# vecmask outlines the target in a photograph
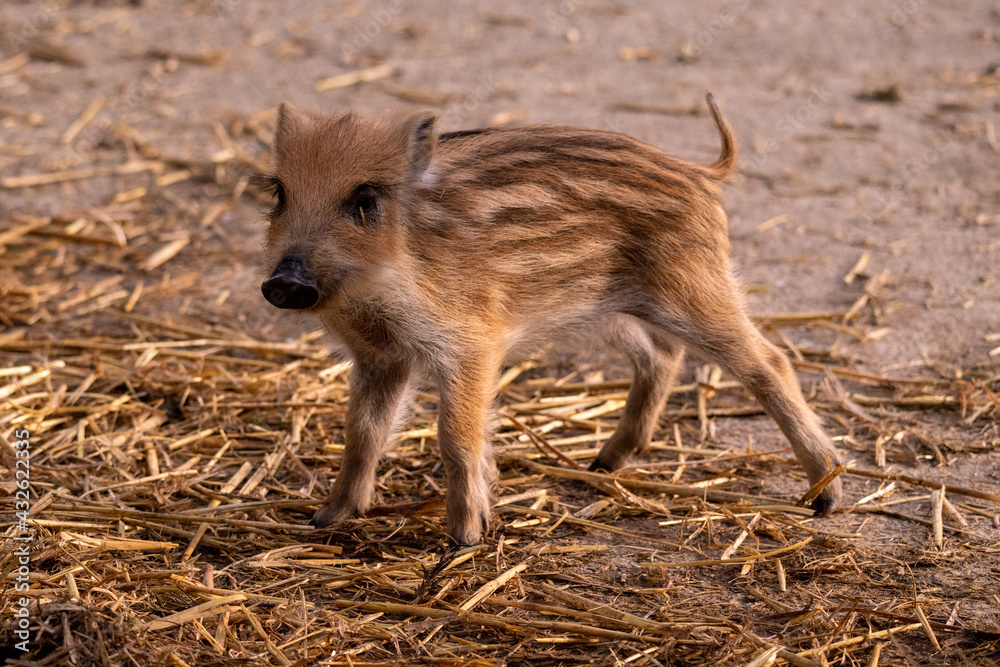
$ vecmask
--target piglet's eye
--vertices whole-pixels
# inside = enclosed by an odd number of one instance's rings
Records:
[[[272,189],[273,195],[276,200],[276,206],[283,209],[286,205],[286,194],[284,186],[281,182],[276,180],[273,184]]]
[[[365,193],[364,195],[360,196],[356,203],[359,208],[363,210],[374,211],[377,201],[375,196],[370,193]]]
[[[283,182],[275,176],[271,175],[265,176],[258,176],[251,179],[251,185],[257,188],[271,197],[274,203],[273,207],[267,211],[268,217],[275,218],[279,216],[284,212],[287,205],[287,200],[285,188]]]
[[[364,184],[355,189],[346,202],[346,208],[360,227],[371,227],[379,222],[379,191],[377,187],[369,184]]]

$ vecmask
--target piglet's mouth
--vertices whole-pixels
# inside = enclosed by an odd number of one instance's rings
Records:
[[[303,310],[314,307],[320,301],[320,294],[311,272],[303,261],[296,257],[286,257],[281,261],[272,274],[261,286],[262,294],[267,301],[278,308],[292,310]]]

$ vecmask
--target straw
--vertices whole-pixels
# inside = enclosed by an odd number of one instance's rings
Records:
[[[233,256],[232,220],[255,218],[247,171],[267,168],[274,110],[228,116],[197,147],[145,140],[135,127],[103,127],[114,103],[95,92],[46,122],[31,141],[80,151],[77,160],[29,161],[0,178],[12,201],[56,192],[54,210],[0,219],[0,253],[7,268],[0,278],[0,460],[9,472],[0,482],[7,549],[0,553],[0,615],[10,620],[22,596],[30,599],[32,650],[24,664],[328,665],[463,664],[794,665],[900,663],[908,656],[930,656],[942,664],[997,661],[996,593],[974,580],[989,577],[1000,536],[1000,489],[987,473],[998,442],[1000,376],[988,352],[1000,338],[990,330],[978,360],[945,371],[924,364],[881,371],[838,353],[835,337],[863,348],[879,335],[876,309],[895,278],[872,267],[880,253],[862,252],[836,271],[853,291],[844,309],[758,314],[753,321],[789,352],[808,399],[849,462],[811,486],[782,435],[735,379],[697,361],[684,365],[649,445],[612,474],[585,470],[620,422],[631,381],[617,366],[576,361],[564,370],[543,355],[502,371],[501,420],[492,441],[499,466],[490,525],[478,547],[450,548],[445,514],[447,478],[437,447],[439,394],[424,386],[377,469],[373,505],[364,516],[318,530],[309,524],[342,466],[351,364],[335,357],[311,326],[268,309],[259,296],[254,257]],[[361,60],[363,66],[319,82],[332,96],[355,84],[383,85],[398,65]],[[15,474],[22,431],[30,433],[30,507],[20,522]],[[818,520],[805,504],[836,478],[845,485],[844,509]],[[182,53],[150,44],[149,56],[194,68],[218,66],[219,53]],[[17,592],[17,540],[23,526],[31,537],[30,589]],[[45,78],[25,51],[0,62],[2,76]],[[66,31],[90,29],[131,16],[114,7],[83,21],[64,16]],[[423,104],[451,101],[444,93],[392,85],[381,92]],[[619,108],[654,113],[700,113],[699,107],[623,103]],[[778,211],[761,232],[782,235],[790,218]],[[91,151],[82,140],[99,128],[114,140]],[[102,193],[98,205],[81,205],[78,194],[91,187]],[[153,105],[169,119],[173,93]]]

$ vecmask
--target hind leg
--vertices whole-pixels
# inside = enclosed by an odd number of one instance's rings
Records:
[[[818,418],[806,403],[791,364],[783,353],[763,337],[748,319],[741,314],[739,336],[720,345],[710,352],[717,360],[743,383],[776,422],[791,444],[796,457],[806,472],[811,484],[815,484],[841,462],[840,455],[820,426]],[[827,515],[834,511],[841,502],[842,481],[838,478],[829,484],[813,502],[813,508],[818,514]]]
[[[621,467],[632,453],[642,450],[651,440],[658,418],[669,395],[670,389],[683,355],[683,348],[660,339],[654,340],[638,321],[628,316],[622,316],[615,323],[608,337],[609,341],[628,355],[634,367],[634,375],[622,416],[612,436],[604,445],[590,466],[590,470],[614,471]]]
[[[738,293],[729,276],[720,269],[715,275],[701,274],[698,289],[660,290],[673,303],[664,303],[665,299],[648,300],[643,307],[644,319],[681,339],[688,345],[718,363],[737,378],[758,400],[789,441],[798,461],[805,471],[811,484],[815,484],[840,463],[841,457],[819,424],[819,420],[806,403],[790,362],[782,352],[763,337],[743,312]],[[830,514],[841,503],[842,483],[838,478],[826,486],[813,503],[813,510],[822,515]],[[684,294],[683,302],[674,296],[679,293]]]

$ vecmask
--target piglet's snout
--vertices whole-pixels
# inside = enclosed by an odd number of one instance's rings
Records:
[[[319,301],[319,293],[312,275],[304,261],[296,257],[285,257],[277,266],[269,279],[264,282],[261,287],[263,295],[268,302],[279,308],[300,310],[312,307]]]

